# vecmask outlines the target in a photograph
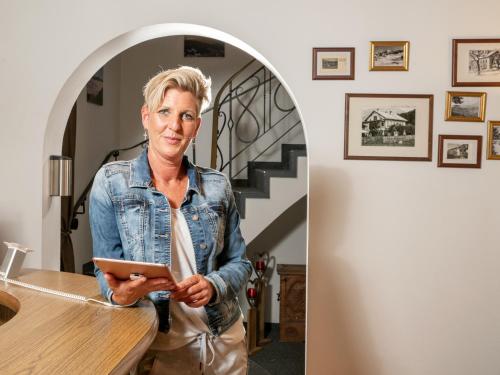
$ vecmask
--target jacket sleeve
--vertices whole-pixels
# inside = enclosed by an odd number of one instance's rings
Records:
[[[251,262],[246,258],[246,246],[240,230],[240,217],[236,207],[234,196],[230,184],[226,178],[226,193],[228,204],[224,237],[224,249],[217,257],[218,270],[210,273],[206,276],[215,288],[216,292],[215,300],[211,301],[210,305],[216,304],[223,301],[236,298],[241,290],[247,284],[252,272]]]
[[[93,256],[96,257],[106,258],[123,259],[124,255],[113,204],[107,184],[104,167],[98,171],[95,177],[90,195],[89,210],[89,216],[93,245]],[[109,302],[113,303],[112,298],[112,291],[109,287],[105,279],[101,270],[95,266],[95,274],[98,280],[100,288],[102,294]]]

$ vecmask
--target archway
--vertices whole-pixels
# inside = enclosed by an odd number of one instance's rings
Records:
[[[129,48],[148,40],[164,37],[180,35],[197,35],[219,40],[232,45],[240,49],[258,60],[277,77],[290,96],[297,110],[302,122],[307,143],[307,135],[300,110],[292,93],[286,83],[269,61],[254,49],[237,38],[223,32],[203,26],[187,24],[162,24],[146,27],[131,31],[112,40],[102,46],[84,60],[68,79],[61,90],[50,113],[45,135],[43,151],[43,161],[48,160],[50,155],[59,154],[68,116],[76,99],[92,74],[114,57]],[[49,197],[47,191],[48,181],[48,174],[45,169],[44,174],[45,181],[43,195],[42,267],[48,269],[59,269],[60,215],[60,201]]]

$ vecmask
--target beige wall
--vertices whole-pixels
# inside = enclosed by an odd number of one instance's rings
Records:
[[[486,124],[444,123],[444,94],[450,87],[452,37],[499,37],[497,17],[500,11],[499,1],[462,2],[454,0],[410,2],[387,0],[375,1],[316,1],[294,4],[280,0],[273,2],[256,0],[252,5],[229,1],[166,3],[160,0],[140,2],[129,0],[119,2],[77,2],[1,1],[0,21],[2,49],[0,57],[0,119],[0,170],[4,179],[0,201],[0,239],[15,240],[38,250],[30,259],[30,265],[56,268],[58,241],[57,199],[47,199],[45,181],[48,154],[57,154],[66,118],[83,82],[111,51],[117,53],[123,39],[113,39],[124,33],[152,24],[179,22],[210,26],[236,37],[263,55],[287,83],[302,112],[309,144],[310,170],[308,325],[308,374],[442,375],[497,374],[500,367],[499,279],[500,257],[496,235],[500,201],[495,199],[500,163],[486,160],[480,170],[435,168],[437,134],[486,134]],[[343,109],[345,92],[431,93],[435,95],[435,120],[433,162],[343,161]],[[356,46],[356,81],[311,81],[311,48],[319,46]],[[410,71],[406,73],[367,72],[369,40],[410,40]],[[500,119],[499,89],[476,89],[488,93],[487,119]],[[124,38],[133,44],[135,35]]]

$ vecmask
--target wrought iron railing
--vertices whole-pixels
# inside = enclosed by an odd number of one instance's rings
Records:
[[[275,146],[279,144],[282,139],[302,123],[293,104],[287,108],[280,104],[278,97],[285,98],[290,102],[288,95],[281,95],[282,85],[272,73],[264,65],[247,72],[256,65],[256,60],[251,60],[225,82],[215,97],[213,107],[209,109],[213,111],[212,124],[211,167],[227,174],[231,180],[238,178],[247,167],[247,162],[257,160],[264,154]],[[261,146],[264,150],[258,150]],[[270,137],[270,133],[275,133]]]

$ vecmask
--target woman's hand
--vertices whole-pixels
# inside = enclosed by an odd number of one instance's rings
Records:
[[[113,292],[112,298],[115,303],[122,305],[129,305],[134,303],[139,299],[143,297],[150,292],[156,291],[175,290],[177,286],[173,282],[166,278],[155,278],[147,279],[146,277],[142,276],[134,280],[122,280],[116,279],[111,273],[105,273],[104,276],[110,288]]]
[[[176,301],[182,302],[191,307],[200,307],[206,305],[211,299],[215,292],[213,285],[203,276],[199,274],[196,274],[184,280],[177,284],[177,289],[169,296]]]

